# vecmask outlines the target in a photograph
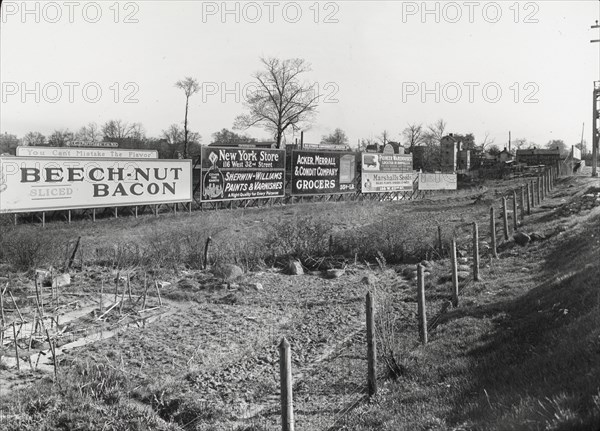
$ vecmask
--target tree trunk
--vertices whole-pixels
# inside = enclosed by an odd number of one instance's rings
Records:
[[[187,126],[188,122],[188,110],[189,96],[186,96],[186,107],[185,111],[184,128],[184,151],[183,158],[186,159],[188,158],[188,130]]]

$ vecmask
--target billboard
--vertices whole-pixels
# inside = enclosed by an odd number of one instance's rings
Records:
[[[118,147],[118,143],[114,142],[96,141],[69,141],[71,142],[66,142],[65,145],[71,147],[109,147],[116,148]]]
[[[412,154],[405,155],[401,154],[362,153],[362,160],[361,185],[363,193],[394,192],[413,191],[413,187],[415,176],[412,170]]]
[[[59,147],[20,146],[16,147],[16,155],[24,157],[35,157],[54,158],[58,157],[71,158],[117,158],[140,159],[158,159],[158,150],[136,149],[118,149],[96,148],[81,148]]]
[[[249,148],[202,147],[201,160],[201,201],[221,201],[247,199],[283,197],[285,186],[285,150]]]
[[[192,200],[191,160],[148,160],[92,159],[60,159],[21,157],[0,158],[0,213],[9,213],[86,208],[93,208],[187,202]]]
[[[448,173],[418,173],[418,190],[457,190],[457,175]]]
[[[575,146],[573,144],[572,149],[572,158],[576,160],[581,160],[581,150]]]
[[[356,172],[357,160],[356,153],[346,152],[304,151],[293,151],[291,175],[292,184],[291,195],[315,195],[349,193],[356,192]]]

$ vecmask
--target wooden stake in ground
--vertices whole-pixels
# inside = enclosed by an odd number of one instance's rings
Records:
[[[533,180],[530,183],[531,208],[535,208],[536,204],[535,189],[535,183]]]
[[[424,268],[421,264],[417,264],[417,285],[418,293],[417,291],[418,308],[419,330],[420,340],[422,344],[427,344],[427,340],[428,336],[427,331],[427,321],[426,308],[425,291],[424,272]]]
[[[4,331],[5,324],[6,320],[5,321],[4,306],[4,293],[2,289],[0,287],[0,320],[1,318],[0,325],[0,352],[3,345]],[[6,290],[8,286],[8,282],[6,287],[5,290]]]
[[[104,284],[103,280],[101,280],[101,284],[100,299],[100,313],[104,312],[103,311],[103,296]]]
[[[498,257],[497,251],[496,236],[495,210],[492,206],[490,209],[490,228],[491,246],[492,256],[497,259]]]
[[[159,307],[162,307],[162,301],[160,291],[160,289],[158,285],[158,281],[155,280],[155,285],[159,301]]]
[[[203,269],[206,270],[208,265],[209,249],[210,244],[212,240],[213,239],[209,236],[206,241],[205,246],[204,254]]]
[[[18,347],[16,330],[15,327],[16,323],[14,321],[12,325],[13,329],[14,344],[15,352],[15,357],[17,366],[17,370],[20,371],[20,360],[18,352]]]
[[[145,310],[146,306],[146,301],[148,289],[147,276],[146,271],[144,274],[144,295],[143,299],[142,310]]]
[[[531,215],[531,197],[530,182],[526,183],[526,189],[525,191],[526,197],[527,215]]]
[[[74,249],[67,265],[66,271],[69,271],[73,263],[78,249],[80,244],[81,236],[79,236],[75,245]]]
[[[294,417],[293,406],[292,383],[291,360],[291,348],[289,343],[285,337],[283,337],[279,345],[280,363],[280,381],[281,407],[282,431],[294,431]]]
[[[120,276],[120,270],[117,274],[115,281],[115,285],[114,302],[116,303],[118,299],[118,284]]]
[[[55,377],[55,381],[58,381],[58,367],[56,357],[55,346],[52,341],[48,331],[45,327],[45,331],[52,355],[53,361],[54,371]]]
[[[541,203],[541,199],[540,180],[540,176],[536,177],[536,187],[537,205],[539,206]]]
[[[367,388],[369,397],[373,397],[377,392],[376,369],[377,354],[376,347],[376,343],[374,335],[375,328],[374,301],[371,292],[368,292],[366,296],[366,314],[367,336],[367,359],[368,363],[367,384]]]
[[[451,250],[452,279],[452,284],[453,288],[452,293],[452,298],[453,306],[457,307],[459,302],[458,295],[459,288],[458,277],[458,267],[456,245],[456,241],[453,237],[452,241]]]
[[[509,238],[508,215],[507,217],[507,201],[506,197],[502,197],[502,202],[503,220],[503,224],[504,236],[505,240],[508,240]]]
[[[475,221],[473,224],[473,277],[474,281],[479,281],[479,241],[478,226]]]
[[[517,191],[513,190],[512,203],[513,201],[513,225],[515,233],[518,229],[518,222],[517,203],[517,197],[516,192]]]

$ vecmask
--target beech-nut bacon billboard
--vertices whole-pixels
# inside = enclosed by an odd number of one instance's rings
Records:
[[[356,153],[344,152],[304,151],[292,151],[292,163],[291,178],[292,182],[291,195],[315,195],[349,193],[356,192],[356,176],[357,158]]]
[[[83,159],[15,157],[0,158],[0,213],[10,213],[55,210],[175,203],[192,201],[192,193],[191,160],[157,160]]]
[[[201,201],[220,201],[248,199],[284,197],[285,187],[285,150],[270,149],[210,147],[203,147],[201,155]]]
[[[362,153],[361,191],[364,193],[393,192],[413,191],[415,176],[412,170],[412,155],[373,153]]]

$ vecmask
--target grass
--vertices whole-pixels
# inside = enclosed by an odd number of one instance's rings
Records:
[[[600,292],[597,287],[600,276],[600,215],[597,211],[588,218],[581,218],[572,230],[542,246],[520,249],[517,260],[505,254],[484,277],[484,291],[491,292],[492,299],[482,291],[476,296],[465,292],[467,306],[451,311],[431,337],[431,342],[425,347],[404,346],[403,355],[407,370],[399,380],[386,382],[379,397],[374,403],[363,406],[348,416],[343,424],[348,430],[525,430],[600,430]]]

